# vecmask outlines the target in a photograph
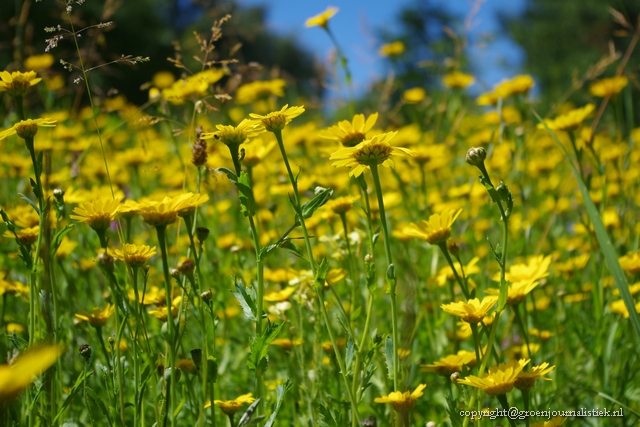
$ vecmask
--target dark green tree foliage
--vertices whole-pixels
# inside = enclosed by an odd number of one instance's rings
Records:
[[[624,53],[632,36],[629,32],[623,31],[623,27],[614,21],[609,8],[614,8],[623,14],[631,25],[636,26],[640,7],[638,0],[615,0],[611,1],[595,0],[529,0],[523,17],[502,18],[502,22],[515,41],[523,47],[527,55],[523,69],[535,77],[546,100],[557,100],[571,85],[573,76],[582,76],[586,70],[609,52],[609,42],[613,42],[617,50]],[[637,48],[628,65],[629,69],[636,70],[640,57],[640,52]],[[608,71],[605,75],[615,74],[615,64]]]

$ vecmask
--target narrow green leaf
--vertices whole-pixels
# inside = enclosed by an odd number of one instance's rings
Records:
[[[72,224],[65,226],[61,231],[57,232],[52,241],[51,246],[51,256],[55,255],[61,244],[64,237],[67,234],[74,228],[74,224]]]
[[[256,410],[261,400],[262,399],[258,398],[251,404],[242,416],[239,421],[237,425],[237,427],[241,427],[245,425],[248,425],[250,420],[252,416]]]
[[[277,401],[273,408],[273,410],[264,427],[273,427],[277,415],[280,409],[284,399],[285,394],[291,389],[293,385],[290,379],[287,379],[287,382],[283,385],[279,385],[276,389],[277,397]]]
[[[266,370],[268,358],[267,357],[269,345],[277,336],[283,327],[285,322],[278,324],[273,324],[268,321],[267,326],[261,335],[253,339],[251,343],[251,353],[247,361],[247,365],[250,370],[259,370],[263,372]]]
[[[394,360],[393,341],[391,337],[387,337],[385,342],[385,346],[384,353],[388,370],[388,378],[393,380],[394,364]]]
[[[22,193],[18,193],[21,197],[24,200],[28,203],[29,203],[39,216],[40,216],[40,211],[39,209],[33,201],[28,197]]]
[[[80,374],[71,390],[60,408],[53,421],[54,425],[58,419],[63,413],[71,403],[81,388],[82,384],[93,374],[93,371],[87,371]]]
[[[94,402],[99,408],[101,410],[102,414],[107,421],[109,426],[112,426],[112,423],[109,412],[107,408],[104,403],[104,399],[99,397],[91,388],[87,387],[86,391],[88,395]],[[90,409],[92,413],[92,419],[101,419],[101,417],[94,414],[92,409]]]
[[[330,188],[324,188],[316,193],[313,199],[305,203],[301,206],[302,214],[303,218],[307,219],[311,217],[315,212],[319,208],[323,206],[329,199],[333,193],[333,190]]]
[[[627,280],[618,260],[618,255],[613,245],[595,205],[591,198],[587,187],[581,178],[578,170],[572,160],[570,154],[554,133],[537,113],[534,109],[533,113],[562,150],[569,161],[579,186],[584,202],[585,207],[590,220],[593,225],[600,248],[606,260],[607,264],[622,298],[629,313],[631,323],[639,339],[640,339],[640,317],[636,311],[634,300],[630,293]]]
[[[246,318],[252,321],[256,321],[257,319],[256,315],[257,311],[256,298],[257,298],[255,290],[252,287],[246,288],[242,282],[243,281],[235,281],[235,287],[236,291],[232,293],[240,304],[244,314]]]

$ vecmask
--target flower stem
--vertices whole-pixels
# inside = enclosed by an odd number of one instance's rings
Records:
[[[468,291],[467,287],[465,283],[458,273],[456,269],[445,242],[443,242],[438,244],[438,245],[443,253],[446,260],[452,270],[454,275],[462,290],[466,298],[470,300],[470,295]]]

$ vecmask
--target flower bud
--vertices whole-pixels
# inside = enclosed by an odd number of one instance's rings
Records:
[[[171,268],[169,272],[171,276],[177,279],[178,277],[179,279],[180,274],[179,270],[175,268]]]
[[[112,256],[105,252],[100,252],[96,257],[96,261],[99,267],[104,270],[108,272],[113,272],[114,270],[114,259]]]
[[[196,236],[199,241],[199,242],[203,243],[208,237],[210,233],[209,229],[205,227],[197,227],[196,230]]]
[[[476,147],[469,149],[467,153],[465,158],[466,162],[470,164],[478,167],[483,164],[486,157],[486,152],[484,148],[480,147]]]
[[[200,349],[194,349],[190,351],[190,352],[192,359],[196,367],[197,367],[199,371],[201,366],[202,360],[202,350]]]
[[[195,268],[195,264],[191,259],[187,258],[185,258],[178,263],[177,270],[181,273],[187,275],[192,275]]]
[[[450,375],[450,380],[455,384],[459,380],[460,376],[461,375],[457,372],[455,372]]]
[[[86,363],[88,363],[90,359],[92,354],[92,350],[90,346],[91,345],[85,344],[79,348],[79,352],[80,356],[84,359]]]
[[[211,289],[207,289],[207,290],[201,293],[200,297],[203,301],[207,302],[211,300],[212,300],[213,296],[213,291],[212,293]]]
[[[376,424],[376,419],[374,416],[370,416],[365,419],[364,419],[360,422],[360,426],[365,427],[376,427],[377,423]]]

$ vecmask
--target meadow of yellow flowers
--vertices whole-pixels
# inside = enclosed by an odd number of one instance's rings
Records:
[[[12,107],[0,132],[0,199],[3,240],[0,251],[0,426],[419,426],[556,426],[560,425],[631,426],[639,423],[640,263],[640,128],[634,124],[633,100],[637,97],[637,67],[626,67],[625,57],[577,90],[582,103],[551,108],[531,102],[535,79],[527,75],[514,76],[473,100],[467,92],[475,77],[455,67],[442,76],[442,91],[433,94],[414,87],[399,94],[396,105],[381,104],[378,111],[352,111],[349,117],[332,123],[322,117],[322,106],[288,96],[284,78],[247,81],[229,91],[233,63],[210,63],[177,79],[167,71],[150,76],[149,103],[135,106],[122,95],[102,99],[90,92],[91,75],[81,68],[91,104],[75,113],[40,100],[55,98],[57,77],[48,71],[55,58],[49,53],[26,59],[25,68],[0,72],[0,95]],[[306,23],[327,32],[336,9],[331,8]],[[391,56],[403,46],[386,45],[380,53]],[[213,47],[203,44],[204,59]]]

